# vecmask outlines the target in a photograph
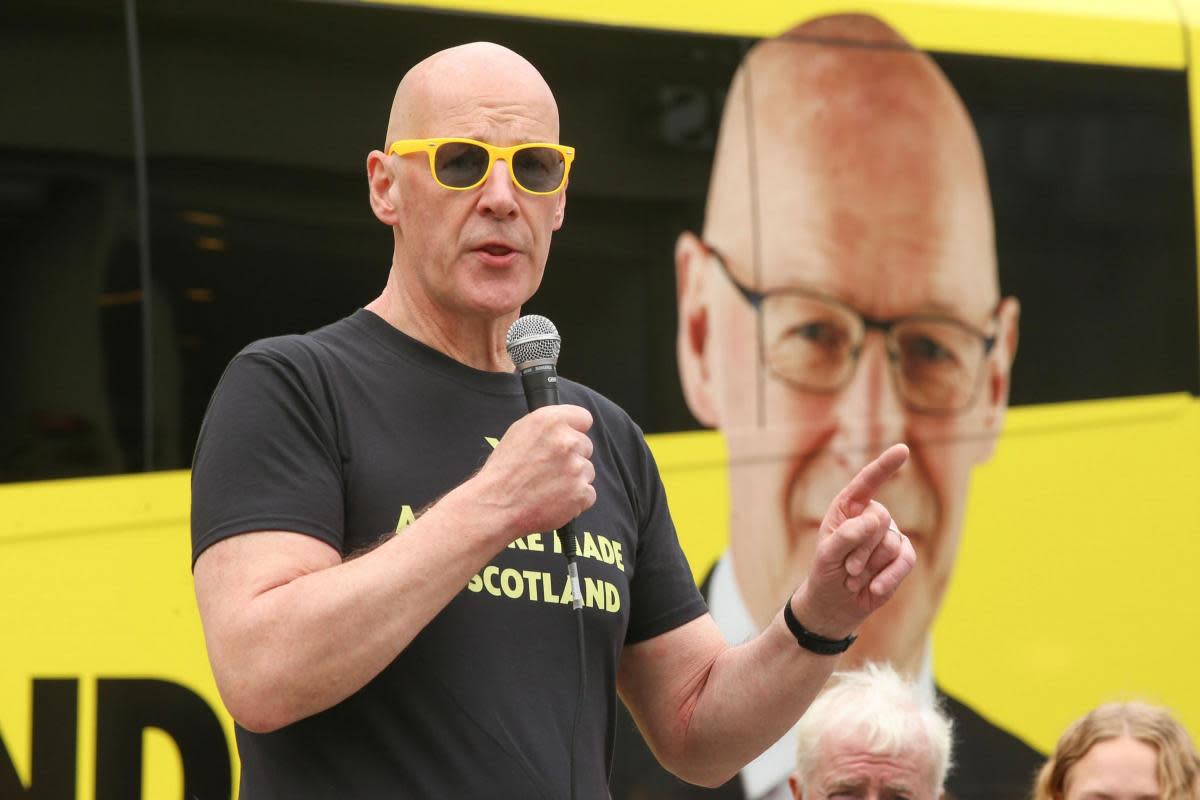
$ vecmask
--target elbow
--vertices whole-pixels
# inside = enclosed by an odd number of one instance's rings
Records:
[[[251,659],[233,661],[213,659],[213,673],[221,699],[226,709],[237,725],[248,731],[259,734],[271,733],[293,723],[306,716],[292,700],[285,675]]]
[[[294,721],[290,719],[278,708],[273,708],[269,702],[261,702],[250,698],[233,702],[226,702],[226,707],[236,723],[245,730],[257,734],[265,734],[277,731]]]
[[[736,777],[741,765],[727,763],[723,757],[723,752],[710,752],[689,741],[685,732],[688,726],[683,726],[683,730],[673,740],[678,744],[674,747],[664,746],[652,748],[663,767],[681,780],[691,784],[707,788],[718,788]]]
[[[736,768],[716,773],[711,772],[698,778],[697,784],[707,788],[717,788],[736,778],[739,772]]]
[[[661,765],[681,780],[691,784],[707,788],[718,788],[736,777],[743,764],[731,760],[728,742],[723,736],[715,738],[705,733],[708,729],[702,724],[697,724],[697,709],[699,697],[698,692],[679,707],[674,714],[668,727],[660,730],[656,736],[647,735],[646,739]]]
[[[265,715],[258,717],[252,716],[234,717],[236,723],[244,729],[252,733],[259,734],[267,734],[272,733],[284,727],[289,723],[278,718]]]
[[[258,734],[272,733],[302,718],[272,697],[273,692],[265,686],[257,690],[246,684],[234,690],[221,689],[220,693],[226,709],[238,726],[250,732]]]
[[[678,764],[668,768],[674,774],[685,782],[706,788],[714,789],[723,785],[736,777],[738,773],[737,769],[726,769],[710,763],[694,763],[692,764]]]

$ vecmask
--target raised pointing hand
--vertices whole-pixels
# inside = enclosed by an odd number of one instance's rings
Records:
[[[853,633],[869,614],[888,600],[911,570],[916,558],[912,545],[892,519],[887,509],[873,498],[881,486],[904,465],[908,457],[908,448],[901,443],[891,447],[862,469],[834,499],[822,522],[813,569],[801,590],[802,598],[796,609],[802,609],[809,620],[801,622],[818,634],[831,638],[840,638]]]

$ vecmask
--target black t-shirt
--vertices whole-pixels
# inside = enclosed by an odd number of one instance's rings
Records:
[[[263,340],[245,349],[229,365],[210,403],[194,457],[192,518],[193,562],[205,548],[224,538],[253,530],[289,530],[317,537],[346,556],[400,527],[479,468],[510,424],[527,411],[518,376],[472,370],[406,336],[369,311],[363,311],[310,334]],[[341,704],[267,735],[236,729],[243,766],[241,798],[567,798],[569,751],[577,688],[576,631],[566,588],[565,563],[550,535],[530,534],[501,551],[377,677]],[[706,610],[678,544],[656,467],[638,427],[614,403],[566,379],[560,385],[562,400],[591,411],[597,503],[576,520],[585,606],[587,684],[576,754],[580,798],[605,798],[614,737],[616,669],[622,646],[667,632]]]

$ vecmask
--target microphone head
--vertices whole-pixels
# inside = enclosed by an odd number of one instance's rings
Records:
[[[532,314],[519,317],[509,328],[506,338],[506,348],[510,357],[519,370],[538,364],[556,364],[561,346],[561,341],[558,331],[552,322],[544,316]]]

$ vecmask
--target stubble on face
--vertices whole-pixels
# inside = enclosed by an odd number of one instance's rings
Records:
[[[706,213],[705,237],[725,253],[740,281],[761,290],[801,286],[836,297],[868,316],[886,319],[919,312],[939,312],[983,323],[997,298],[990,201],[979,147],[965,109],[935,64],[874,18],[845,14],[804,24],[787,37],[760,44],[743,65],[728,98]],[[979,431],[978,419],[969,414],[936,418],[907,411],[895,393],[881,341],[870,336],[850,386],[830,395],[803,391],[763,374],[758,355],[726,363],[720,422],[730,447],[734,562],[740,588],[757,622],[764,625],[807,572],[815,545],[816,527],[833,497],[863,464],[894,441],[908,441],[913,459],[879,496],[918,547],[918,565],[895,599],[869,622],[856,646],[860,656],[891,661],[910,674],[919,666],[928,628],[940,602],[953,562],[974,450],[963,442]],[[752,312],[715,309],[711,337],[757,341]],[[745,303],[727,287],[718,284],[722,305]],[[754,408],[752,369],[756,370],[762,408]],[[721,330],[721,323],[736,321],[739,327]]]

